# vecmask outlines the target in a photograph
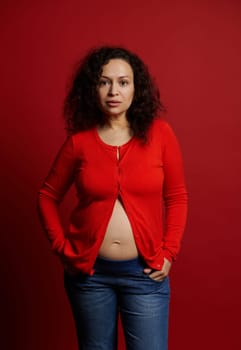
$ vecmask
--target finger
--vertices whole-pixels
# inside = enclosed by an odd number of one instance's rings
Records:
[[[165,275],[166,274],[162,271],[155,271],[153,272],[149,275],[149,276],[154,279],[157,278],[163,278]]]
[[[165,276],[161,278],[155,278],[154,280],[158,282],[161,282],[165,280],[167,276]]]
[[[144,273],[149,274],[151,273],[152,269],[150,268],[144,268],[143,272],[144,270]]]
[[[165,276],[160,276],[153,278],[152,279],[151,275],[149,275],[150,279],[154,280],[155,281],[160,282],[166,279],[167,276],[163,275]]]

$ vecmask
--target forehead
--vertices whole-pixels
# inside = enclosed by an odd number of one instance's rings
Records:
[[[102,75],[107,76],[124,76],[133,77],[133,72],[132,68],[129,63],[122,59],[111,59],[108,63],[102,66]]]

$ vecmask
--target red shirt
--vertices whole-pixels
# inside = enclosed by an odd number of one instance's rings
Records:
[[[94,274],[93,266],[106,231],[116,199],[120,196],[131,225],[136,245],[140,254],[150,268],[161,270],[165,257],[171,261],[176,259],[185,225],[187,212],[187,194],[184,177],[182,160],[179,143],[170,125],[164,120],[156,118],[153,122],[148,135],[148,143],[144,144],[134,137],[122,146],[112,146],[103,142],[99,136],[96,128],[85,131],[81,131],[67,137],[59,151],[46,178],[39,191],[38,200],[38,207],[41,223],[51,244],[52,251],[59,255],[63,254],[74,267],[85,273]],[[71,214],[68,231],[64,232],[59,218],[58,207],[68,189],[74,181],[78,202]],[[120,158],[117,160],[117,148],[119,148]]]

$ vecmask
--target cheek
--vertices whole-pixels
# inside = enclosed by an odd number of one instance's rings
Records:
[[[101,104],[103,100],[104,96],[103,91],[97,91],[97,95],[96,95],[98,103],[100,103]]]
[[[134,91],[131,91],[129,94],[129,103],[131,104],[134,98]]]
[[[132,99],[133,99],[134,93],[134,86],[132,85],[130,85],[127,87],[123,90],[122,89],[122,93],[126,96],[124,97],[129,100]]]

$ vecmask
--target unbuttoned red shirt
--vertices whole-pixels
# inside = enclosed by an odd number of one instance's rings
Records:
[[[120,198],[130,223],[137,248],[140,255],[150,268],[160,270],[164,261],[164,257],[171,261],[176,259],[185,227],[187,212],[187,192],[184,178],[183,163],[179,143],[173,130],[167,121],[159,118],[155,118],[148,132],[148,140],[145,144],[134,136],[126,143],[120,146],[113,146],[105,143],[100,137],[96,127],[86,131],[81,131],[67,136],[55,158],[50,170],[39,191],[38,198],[38,207],[41,223],[51,244],[52,251],[59,255],[63,255],[73,267],[89,275],[94,273],[94,264],[104,237],[113,209],[116,199]],[[72,183],[76,186],[77,203],[70,216],[68,229],[65,233],[59,218],[58,207]]]

